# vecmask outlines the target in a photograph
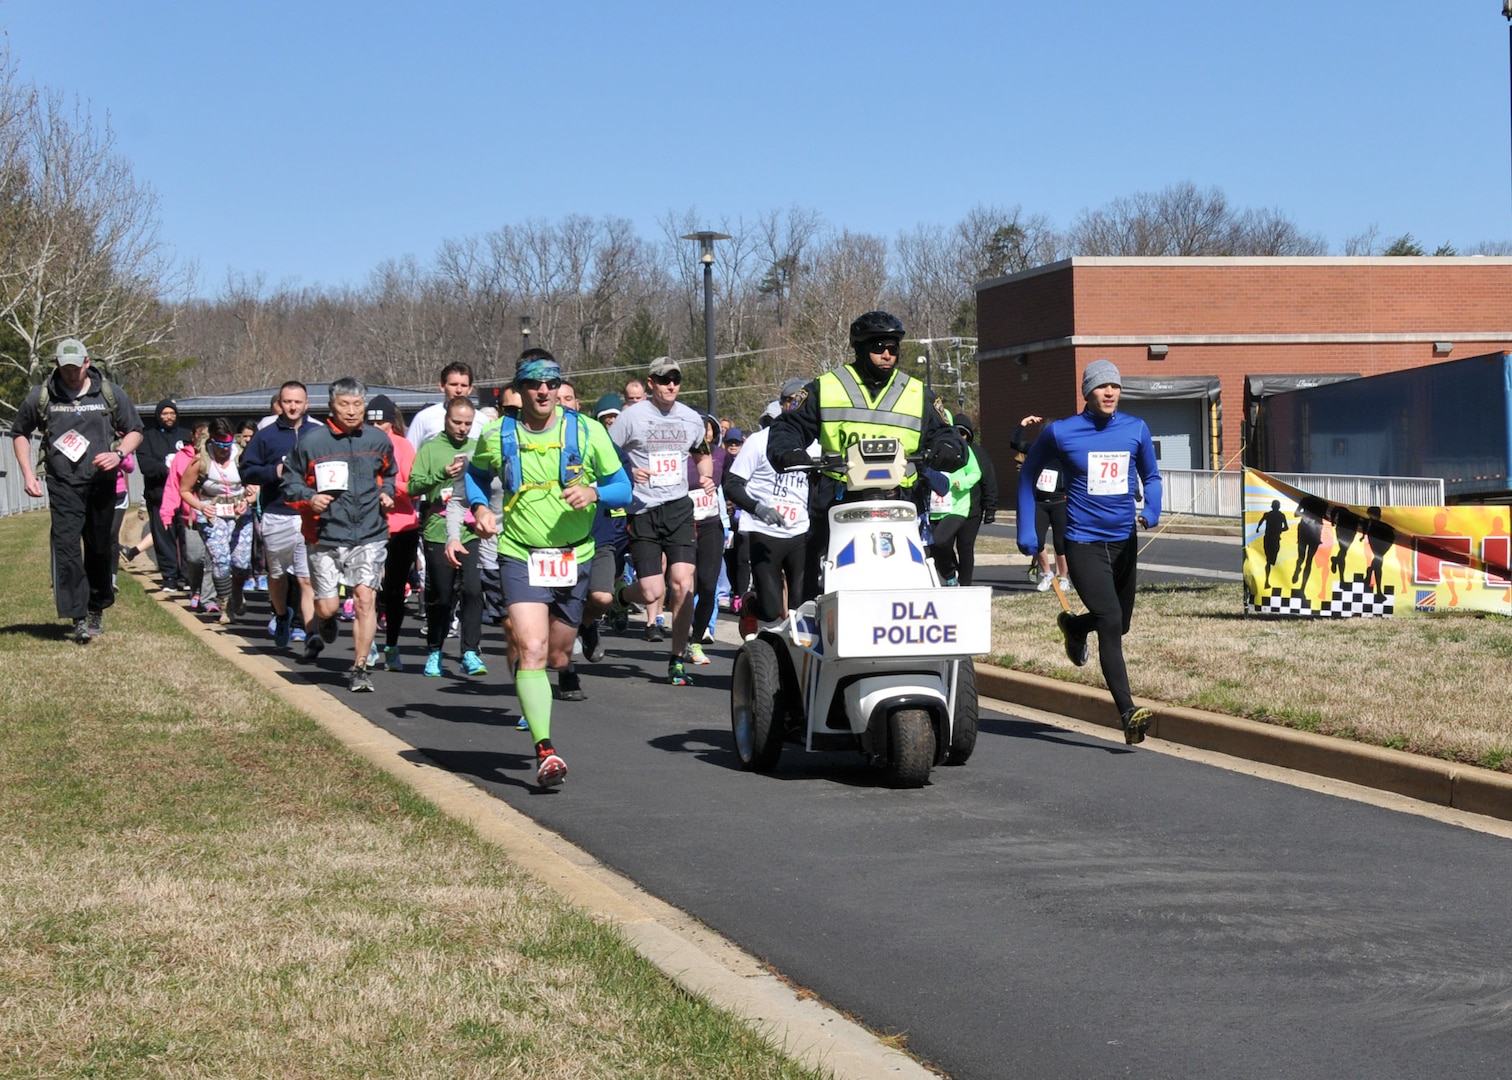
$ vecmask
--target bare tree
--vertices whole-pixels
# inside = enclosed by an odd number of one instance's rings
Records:
[[[27,384],[38,380],[54,342],[68,335],[86,340],[93,355],[117,376],[149,356],[169,336],[173,316],[162,300],[182,283],[171,272],[158,235],[157,196],[135,180],[128,162],[115,151],[115,137],[108,124],[97,124],[87,110],[56,92],[17,88],[7,56],[0,59],[0,126],[0,168],[4,168],[5,235],[0,247],[0,322],[16,342],[0,358]]]

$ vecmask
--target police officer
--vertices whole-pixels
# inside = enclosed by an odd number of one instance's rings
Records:
[[[965,463],[966,447],[939,398],[897,367],[905,331],[902,321],[885,311],[868,311],[853,321],[848,332],[855,360],[813,380],[792,396],[791,404],[773,421],[767,447],[768,459],[777,470],[809,464],[808,447],[817,439],[822,454],[841,454],[861,439],[896,438],[909,456],[923,450],[926,465],[943,472],[955,471]],[[805,581],[805,600],[818,594],[820,587],[818,566],[828,544],[828,507],[844,495],[839,472],[820,472],[812,482],[814,516]],[[901,487],[911,489],[917,477],[911,468]]]
[[[12,428],[15,452],[27,494],[37,499],[43,495],[42,482],[32,468],[29,436],[36,431],[42,432],[47,493],[50,501],[55,600],[58,617],[73,620],[72,639],[82,645],[103,632],[103,611],[113,604],[117,537],[112,536],[117,477],[123,458],[141,443],[143,424],[125,391],[92,369],[85,344],[71,337],[58,344],[55,369],[43,384],[33,388],[21,404]]]

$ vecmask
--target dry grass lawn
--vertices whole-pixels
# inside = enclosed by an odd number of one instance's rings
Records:
[[[82,648],[66,643],[47,588],[46,514],[0,520],[0,793],[0,1077],[792,1077],[816,1075],[779,1056],[742,1023],[677,989],[627,947],[618,933],[566,907],[464,829],[387,777],[349,756],[304,716],[268,699],[249,678],[216,657],[127,581],[102,639]]]
[[[1149,585],[1139,591],[1132,629],[1123,644],[1135,695],[1503,770],[1512,765],[1512,717],[1503,704],[1512,698],[1512,623],[1501,617],[1465,614],[1415,615],[1389,619],[1273,619],[1243,614],[1241,583]],[[1055,618],[1060,609],[1054,593],[1031,593],[994,600],[994,663],[1044,675],[1102,687],[1093,635],[1092,662],[1075,669],[1065,656]]]

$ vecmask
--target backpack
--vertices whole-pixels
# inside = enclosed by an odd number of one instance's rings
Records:
[[[517,418],[505,415],[500,425],[500,478],[504,493],[509,497],[505,509],[509,509],[520,494],[527,490],[549,486],[548,484],[521,484],[522,476]],[[560,484],[564,488],[579,480],[583,471],[582,444],[587,441],[584,421],[579,413],[564,408],[561,428],[564,433],[564,443],[551,445],[541,449],[559,449]]]
[[[40,385],[40,392],[37,404],[39,416],[39,427],[42,437],[37,450],[37,458],[35,472],[39,479],[46,476],[45,456],[50,440],[48,429],[48,407],[50,400],[50,377]],[[121,428],[121,416],[118,402],[112,383],[101,374],[101,391],[110,411],[115,430],[119,432]],[[112,440],[112,450],[119,446],[120,441],[119,437]]]

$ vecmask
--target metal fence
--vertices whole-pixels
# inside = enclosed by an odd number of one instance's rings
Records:
[[[44,484],[42,498],[33,498],[24,491],[22,474],[15,457],[13,440],[10,436],[0,437],[0,518],[29,510],[45,508],[49,505]],[[139,472],[128,473],[128,494],[133,505],[143,503],[143,485]],[[35,462],[39,439],[34,435],[31,441],[31,460]]]
[[[1273,478],[1316,495],[1331,503],[1362,506],[1444,506],[1444,483],[1438,478],[1389,477],[1369,477],[1323,474],[1274,473]],[[1230,471],[1162,470],[1164,512],[1215,517],[1241,517],[1243,510],[1242,472]]]

